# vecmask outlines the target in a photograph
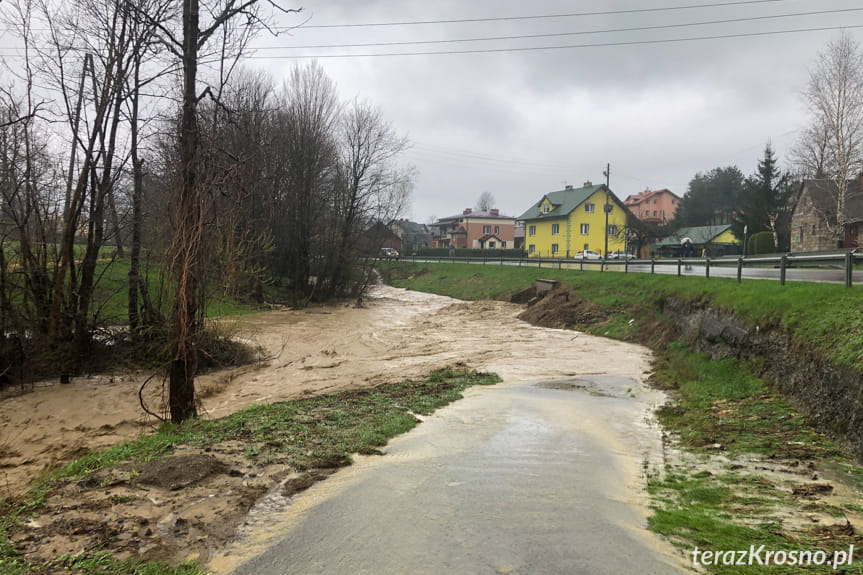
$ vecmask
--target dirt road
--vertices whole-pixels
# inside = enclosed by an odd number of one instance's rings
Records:
[[[623,527],[650,539],[644,530],[646,510],[641,473],[643,461],[656,462],[661,453],[658,429],[645,423],[645,416],[663,398],[639,383],[648,368],[649,354],[644,348],[569,331],[537,328],[516,319],[523,307],[500,302],[462,302],[438,296],[381,287],[373,291],[362,310],[349,306],[303,311],[276,311],[235,319],[239,332],[262,345],[275,359],[267,364],[200,377],[199,389],[204,417],[218,417],[257,402],[270,402],[424,376],[432,370],[460,363],[473,368],[497,372],[506,382],[488,397],[502,397],[508,393],[542,396],[545,407],[555,404],[545,396],[563,393],[570,415],[555,415],[558,421],[573,420],[615,471],[602,476],[607,499],[623,501],[635,512],[619,520]],[[88,450],[138,436],[152,425],[138,407],[137,392],[143,377],[100,377],[76,379],[71,385],[40,385],[34,392],[0,401],[0,488],[7,494],[22,493],[30,480],[46,469],[67,462]],[[229,515],[236,502],[216,496],[202,502],[202,493],[171,492],[169,503],[151,498],[127,504],[126,513],[156,520],[164,513],[175,519],[193,511],[201,525],[221,524],[219,533],[197,533],[196,556],[206,563],[232,535],[231,522],[243,519]],[[610,401],[625,408],[625,414],[592,410],[609,391],[594,379],[593,389],[547,390],[521,385],[531,382],[593,377],[614,375],[632,380],[623,392],[617,390]],[[254,535],[248,534],[230,554],[235,557],[246,552]],[[173,541],[175,553],[188,553],[188,540]],[[158,386],[152,386],[148,401],[155,406],[160,400]],[[224,484],[224,493],[238,493],[244,486]],[[292,508],[299,509],[306,496],[298,496]],[[222,506],[217,513],[207,508],[219,501]],[[220,566],[232,563],[223,553]]]

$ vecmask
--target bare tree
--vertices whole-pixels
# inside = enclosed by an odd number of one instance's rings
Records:
[[[495,207],[496,200],[491,192],[487,191],[483,191],[478,198],[476,204],[475,208],[479,211],[488,211]]]
[[[182,39],[178,40],[167,28],[161,27],[170,50],[181,59],[183,74],[182,105],[179,139],[181,170],[175,196],[176,221],[170,263],[176,289],[171,321],[174,352],[169,374],[169,406],[172,422],[179,423],[197,415],[194,387],[197,364],[196,342],[203,327],[204,281],[202,263],[206,187],[201,175],[202,164],[198,104],[206,94],[215,97],[211,90],[198,91],[199,52],[215,37],[221,37],[220,63],[220,79],[225,81],[226,42],[234,40],[240,48],[244,45],[256,24],[266,24],[258,9],[265,3],[286,13],[271,0],[232,0],[205,2],[205,13],[210,18],[202,24],[199,0],[184,0],[182,11]],[[232,29],[235,19],[245,19],[246,25]]]
[[[837,171],[830,161],[829,145],[829,131],[826,125],[819,119],[814,119],[812,124],[804,128],[790,152],[790,160],[794,173],[798,178],[825,179]]]
[[[835,216],[827,219],[827,225],[832,228],[837,237],[844,238],[846,223],[846,212],[848,180],[856,175],[863,166],[863,55],[858,44],[847,32],[843,32],[837,41],[830,42],[825,50],[818,55],[814,66],[810,71],[810,77],[804,96],[813,116],[813,123],[808,133],[815,138],[804,146],[814,151],[816,159],[822,147],[827,149],[827,162],[831,169],[829,176],[836,181]]]

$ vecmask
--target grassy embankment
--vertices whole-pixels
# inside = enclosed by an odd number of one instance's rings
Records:
[[[110,470],[128,462],[143,462],[170,455],[178,446],[213,447],[228,441],[242,441],[246,446],[245,456],[252,461],[265,464],[278,463],[300,470],[348,465],[353,453],[373,453],[391,438],[412,429],[419,421],[413,414],[427,415],[462,396],[463,390],[475,385],[491,385],[500,381],[496,375],[445,370],[436,372],[426,379],[320,396],[309,399],[254,406],[218,420],[197,420],[181,426],[165,425],[156,433],[105,451],[88,455],[45,478],[27,501],[6,506],[0,519],[0,573],[7,575],[33,575],[47,573],[90,573],[104,575],[192,575],[202,572],[197,564],[191,563],[174,568],[164,564],[117,560],[108,553],[84,553],[75,557],[62,557],[48,563],[34,564],[19,554],[10,541],[9,533],[21,519],[36,514],[53,488],[66,479],[78,480],[98,472],[110,474]]]
[[[799,344],[822,354],[837,364],[863,371],[863,308],[859,307],[860,288],[821,284],[751,281],[740,284],[731,279],[683,277],[456,264],[416,264],[398,263],[383,271],[393,285],[464,299],[505,299],[530,287],[536,278],[561,279],[571,286],[570,300],[587,300],[593,312],[568,327],[607,337],[641,343],[652,348],[657,355],[653,384],[670,391],[676,400],[657,411],[661,422],[684,450],[684,462],[660,470],[645,469],[655,511],[649,525],[683,549],[743,550],[764,544],[767,549],[847,550],[848,544],[861,542],[854,530],[829,528],[815,523],[783,527],[780,509],[813,510],[836,518],[859,517],[863,507],[852,503],[840,508],[802,499],[780,480],[740,464],[753,456],[769,461],[781,461],[805,471],[810,461],[844,475],[849,482],[863,484],[863,472],[831,442],[806,424],[806,419],[756,375],[757,367],[730,359],[713,362],[707,355],[690,352],[684,344],[673,341],[669,325],[659,312],[663,298],[672,295],[685,300],[702,301],[734,313],[756,326],[781,326]],[[716,573],[777,573],[777,566],[714,567]],[[784,566],[782,573],[834,572],[825,568]]]

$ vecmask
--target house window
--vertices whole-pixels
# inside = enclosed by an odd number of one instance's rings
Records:
[[[616,236],[618,232],[617,227],[616,225],[609,225],[608,228],[608,235],[611,236]]]
[[[502,241],[501,244],[501,248],[504,249],[506,248],[506,241]]]
[[[594,213],[595,211],[595,204],[591,203],[587,203],[586,205],[585,203],[585,213]]]
[[[589,224],[585,223],[581,223],[583,224],[580,224],[580,231],[581,235],[588,235],[589,233]]]
[[[541,208],[542,213],[547,213],[551,211],[551,207],[550,204],[546,204],[548,203],[544,204],[543,204]]]
[[[529,236],[533,237],[534,236],[536,235],[536,227],[535,225],[531,225],[528,230]]]
[[[583,246],[583,250],[585,251],[589,250],[589,244],[587,243],[586,242]]]
[[[803,226],[800,226],[798,232],[798,243],[802,243],[803,242],[803,238],[804,230]]]
[[[496,243],[494,241],[490,241],[489,244],[489,248],[494,248],[496,247]]]
[[[674,205],[675,205],[676,201],[675,199],[671,199],[671,204]]]
[[[535,252],[535,246],[534,244],[530,244],[528,250],[529,254],[534,254]]]
[[[487,234],[491,233],[491,226],[489,225],[484,225],[483,228],[483,234]]]
[[[657,201],[655,198],[653,201],[654,206],[656,203],[657,205]]]
[[[495,234],[499,234],[500,232],[500,228],[499,226],[495,226],[494,228],[494,232]]]
[[[557,244],[552,244],[551,247],[551,252],[553,255],[558,253],[559,247],[559,245]]]
[[[552,235],[559,235],[559,224],[555,223],[556,224],[552,224],[552,232],[551,230]]]
[[[653,212],[653,216],[655,217],[657,216],[657,212],[655,209]]]

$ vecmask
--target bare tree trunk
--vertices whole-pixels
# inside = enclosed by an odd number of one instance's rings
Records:
[[[171,323],[173,332],[174,352],[169,375],[169,407],[172,421],[179,424],[197,415],[194,397],[194,381],[196,369],[196,351],[194,346],[198,323],[198,307],[200,228],[202,219],[201,206],[198,200],[198,144],[200,136],[198,127],[196,78],[199,35],[199,0],[183,0],[183,62],[184,80],[182,114],[180,132],[181,163],[181,177],[177,206],[177,227],[172,248],[172,268],[177,287]]]

